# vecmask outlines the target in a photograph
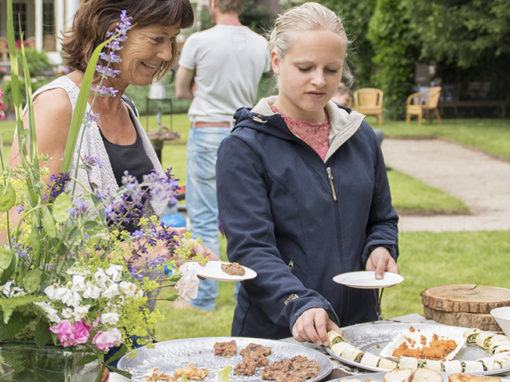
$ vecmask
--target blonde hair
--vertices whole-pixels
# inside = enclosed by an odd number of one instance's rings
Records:
[[[344,40],[347,48],[350,42],[347,36],[341,19],[332,11],[326,7],[316,2],[308,2],[290,9],[277,17],[274,28],[271,33],[270,37],[269,46],[271,50],[275,50],[279,57],[282,59],[290,48],[290,41],[295,32],[299,32],[317,30],[326,30],[337,34]],[[348,81],[352,79],[352,75],[346,63],[344,63],[343,77]]]

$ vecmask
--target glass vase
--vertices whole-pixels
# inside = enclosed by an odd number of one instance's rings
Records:
[[[94,361],[83,365],[79,364],[80,359],[88,354],[82,351],[65,349],[60,347],[52,346],[38,347],[32,343],[10,342],[0,342],[0,382],[78,382],[92,382],[96,380],[100,370],[100,366],[98,361]]]

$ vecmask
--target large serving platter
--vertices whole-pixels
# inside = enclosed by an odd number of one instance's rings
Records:
[[[317,377],[307,380],[307,382],[315,382],[323,379],[331,373],[332,367],[331,363],[327,356],[315,350],[300,345],[272,340],[242,337],[204,337],[166,341],[157,343],[152,348],[143,347],[136,350],[137,356],[133,357],[126,355],[121,358],[118,364],[119,369],[130,372],[134,381],[146,381],[145,375],[154,368],[158,367],[158,372],[162,372],[173,376],[175,369],[192,364],[197,367],[209,369],[209,374],[203,381],[213,381],[216,373],[226,366],[232,366],[231,379],[246,381],[261,381],[261,374],[262,368],[258,368],[254,376],[233,376],[233,367],[242,361],[239,352],[251,343],[272,347],[272,354],[268,356],[270,363],[286,358],[302,355],[316,361],[320,367]],[[214,356],[213,347],[216,342],[225,342],[235,340],[237,344],[238,355],[230,358]]]
[[[363,381],[369,379],[373,381],[378,381],[383,382],[384,378],[385,372],[378,372],[376,373],[372,373],[360,374],[347,377],[344,377],[336,379],[329,381],[330,382],[335,382],[346,381],[350,380],[355,379]],[[448,382],[448,374],[444,373],[441,373],[444,382]],[[506,378],[501,378],[501,382],[510,382],[510,380]]]
[[[372,324],[355,325],[342,328],[345,340],[365,352],[369,352],[380,357],[381,350],[397,336],[402,331],[408,331],[411,326],[417,330],[428,331],[438,330],[442,331],[446,328],[453,336],[462,335],[468,328],[429,323],[370,323]],[[488,352],[475,345],[469,345],[465,344],[458,352],[454,359],[461,360],[475,360],[489,356]],[[331,349],[327,348],[328,353],[334,358],[339,360],[344,363],[362,369],[375,372],[388,372],[378,367],[367,366],[360,363],[346,359],[332,352]],[[504,373],[510,371],[510,367],[500,369],[490,370],[475,374],[488,375]]]

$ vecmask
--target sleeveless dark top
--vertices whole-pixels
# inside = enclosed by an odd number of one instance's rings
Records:
[[[115,177],[118,185],[122,186],[122,178],[125,171],[128,171],[130,175],[134,176],[141,183],[143,180],[143,176],[151,172],[154,168],[150,159],[144,149],[143,144],[138,132],[138,130],[135,126],[136,136],[136,142],[130,145],[119,145],[109,142],[104,136],[101,131],[101,135],[106,148]]]

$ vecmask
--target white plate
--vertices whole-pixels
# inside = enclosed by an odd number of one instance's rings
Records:
[[[365,352],[369,352],[377,356],[381,356],[381,351],[400,331],[408,331],[411,326],[420,331],[428,331],[448,330],[451,335],[455,336],[462,335],[468,328],[432,323],[390,323],[382,321],[371,323],[354,325],[341,328],[344,334],[345,340]],[[489,353],[485,350],[475,345],[467,345],[467,342],[459,351],[454,359],[466,361],[488,357]],[[385,372],[389,371],[381,368],[364,365],[358,362],[352,361],[342,357],[332,352],[330,348],[326,346],[326,351],[334,358],[348,365],[374,372]],[[510,372],[510,367],[485,371],[482,373],[471,373],[474,374],[489,375],[500,374]]]
[[[205,368],[209,369],[209,374],[203,381],[213,381],[217,372],[227,366],[233,367],[229,377],[235,381],[258,382],[262,381],[261,377],[262,367],[256,369],[255,376],[233,376],[233,368],[242,361],[240,351],[250,343],[254,343],[271,347],[273,353],[268,356],[270,363],[286,358],[302,355],[318,362],[320,369],[317,376],[306,381],[309,382],[319,382],[332,372],[332,364],[328,357],[316,350],[297,344],[279,341],[256,338],[242,337],[206,337],[204,338],[192,338],[167,341],[156,343],[151,347],[146,346],[136,349],[136,356],[125,355],[119,360],[118,369],[131,372],[133,382],[146,382],[144,375],[156,366],[160,372],[173,375],[176,368],[192,364],[200,368]],[[216,342],[225,342],[235,340],[237,345],[237,355],[229,358],[214,356],[213,347]]]
[[[258,274],[253,270],[243,266],[245,273],[242,275],[231,275],[225,272],[221,268],[221,264],[228,264],[227,262],[217,261],[209,261],[203,266],[198,264],[197,271],[197,275],[204,278],[211,279],[219,281],[231,281],[229,282],[241,281],[255,278]]]
[[[400,331],[396,337],[382,349],[380,355],[387,358],[397,359],[399,358],[392,355],[394,350],[398,348],[402,343],[406,342],[410,348],[420,348],[429,344],[435,334],[438,335],[440,340],[454,340],[458,346],[444,358],[448,361],[453,359],[464,345],[467,339],[460,333],[453,333],[449,328],[439,327],[430,330],[425,330],[415,329],[412,333],[410,330],[404,331]],[[410,339],[418,346],[411,346],[406,339]],[[426,344],[421,345],[421,339],[423,335],[426,340]]]
[[[333,277],[333,281],[337,283],[345,285],[353,288],[366,289],[374,289],[390,287],[400,283],[404,280],[403,276],[395,273],[385,272],[382,280],[375,280],[375,271],[359,271],[355,272],[351,272],[347,273],[339,274]]]
[[[358,379],[359,380],[364,381],[368,379],[375,381],[384,381],[384,377],[386,373],[387,372],[379,372],[375,373],[369,373],[354,375],[346,377],[343,377],[329,381],[330,382],[340,382],[346,380]],[[441,372],[442,378],[443,376],[443,381],[448,382],[448,374],[446,373]],[[502,378],[501,381],[504,382],[510,382],[510,380],[506,379],[507,378]]]

